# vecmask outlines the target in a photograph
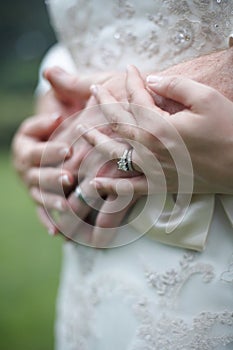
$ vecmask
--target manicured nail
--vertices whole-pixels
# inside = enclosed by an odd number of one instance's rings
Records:
[[[147,76],[146,80],[148,84],[155,84],[161,82],[161,81],[163,78],[162,76],[150,75],[148,76]]]
[[[59,151],[59,152],[61,156],[65,158],[69,158],[71,155],[71,150],[68,148],[64,148]]]
[[[77,127],[77,131],[81,133],[82,134],[83,134],[87,132],[87,128],[82,124],[79,124]]]
[[[57,200],[56,202],[55,200],[54,207],[59,211],[64,211],[65,209],[63,201],[59,200]]]
[[[133,67],[135,66],[128,64],[126,69],[128,70],[126,71],[131,71],[135,68]]]
[[[62,78],[64,77],[62,76],[67,76],[67,72],[63,70],[60,66],[55,66],[44,70],[44,76],[46,77],[47,74],[50,74],[50,78],[51,76],[53,80],[56,79],[56,80]]]
[[[51,236],[55,236],[57,232],[55,228],[54,227],[50,227],[48,230],[48,234]]]
[[[98,91],[98,86],[94,84],[93,83],[90,87],[90,90],[91,92],[94,96],[97,95]]]
[[[31,187],[30,191],[31,195],[36,197],[36,196],[38,192],[38,188],[34,187]]]
[[[55,66],[54,68],[53,66],[53,71],[57,72],[55,73],[58,74],[67,74],[66,71],[65,71],[59,66]]]
[[[61,114],[58,112],[56,112],[51,115],[51,119],[55,120],[53,121],[57,121],[61,118]]]
[[[68,175],[66,174],[62,175],[60,178],[60,182],[64,185],[72,185],[72,183]]]

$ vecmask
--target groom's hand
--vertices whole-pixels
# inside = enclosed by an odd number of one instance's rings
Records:
[[[232,67],[233,55],[233,47],[222,51],[216,52],[196,58],[181,63],[173,66],[161,72],[156,71],[156,75],[169,76],[173,75],[186,77],[196,81],[214,88],[224,95],[229,99],[233,101]],[[160,108],[173,114],[183,109],[182,105],[169,99],[164,98],[159,96],[152,92],[155,102]],[[151,83],[153,82],[149,81]]]

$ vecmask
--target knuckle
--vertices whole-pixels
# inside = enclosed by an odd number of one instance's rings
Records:
[[[109,153],[110,157],[110,158],[114,160],[119,158],[118,155],[118,154],[115,148],[111,149]]]
[[[31,128],[32,123],[36,120],[36,116],[33,116],[29,117],[21,123],[20,128],[19,126],[19,131],[17,132],[25,134],[29,132]]]
[[[106,108],[109,108],[109,111],[111,115],[111,121],[114,122],[119,122],[119,111],[117,107],[118,107],[118,106],[114,104],[115,105],[110,106],[110,109],[109,106],[106,106]]]
[[[213,103],[216,99],[218,95],[218,92],[212,88],[210,87],[208,87],[206,93],[201,95],[200,97],[200,101],[199,102],[203,103],[201,104],[206,104],[208,105]]]
[[[31,176],[30,172],[25,172],[23,175],[23,181],[28,188],[31,188],[29,187],[34,186],[34,181],[32,179],[32,174]]]
[[[36,179],[35,173],[33,169],[29,169],[31,170],[28,170],[26,174],[25,173],[28,183],[33,184],[35,184],[37,182]]]
[[[30,119],[32,118],[28,118],[27,120],[23,121],[19,129],[19,133],[25,133],[27,132],[31,122],[31,121]]]
[[[169,95],[173,96],[175,92],[175,91],[177,88],[177,86],[183,82],[183,78],[179,77],[172,77],[168,82],[167,86],[166,87],[166,92],[169,92]]]
[[[117,122],[111,122],[111,128],[114,132],[118,132],[119,130],[119,126]]]
[[[97,227],[106,228],[111,228],[112,226],[112,221],[108,216],[104,215],[99,215],[96,220],[96,225]]]
[[[136,129],[131,125],[125,125],[125,132],[124,132],[128,139],[131,140],[135,140],[136,138]]]
[[[23,169],[27,169],[29,168],[31,164],[31,160],[32,156],[31,156],[30,152],[29,152],[26,150],[22,150],[21,154],[20,155],[20,160],[21,166]]]
[[[111,115],[110,113],[111,119],[111,125],[115,125],[115,127],[117,127],[119,123],[119,118],[117,113],[114,107],[111,111]]]
[[[39,165],[37,159],[36,150],[35,150],[31,148],[29,149],[28,150],[24,152],[23,159],[24,157],[25,164],[29,165],[27,166],[29,167],[33,166],[35,164],[38,166]]]
[[[76,77],[72,76],[70,76],[68,88],[68,91],[73,93],[75,91],[78,89],[78,81]]]
[[[138,92],[135,90],[131,88],[130,88],[127,94],[129,104],[130,103],[134,101],[137,100]]]

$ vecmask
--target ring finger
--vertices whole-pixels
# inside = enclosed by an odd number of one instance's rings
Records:
[[[29,187],[38,187],[43,191],[47,191],[57,193],[63,195],[65,190],[69,188],[69,187],[73,185],[74,181],[73,175],[69,172],[58,168],[51,168],[47,167],[49,168],[31,168],[28,172],[26,176],[26,182]]]
[[[95,223],[88,222],[88,217],[90,217],[90,213],[98,210],[97,206],[97,202],[102,199],[98,199],[99,196],[97,192],[89,183],[91,179],[84,179],[80,185],[76,187],[75,191],[71,193],[68,199],[68,206],[66,211],[62,212],[59,217],[59,221],[57,225],[62,233],[69,238],[75,241],[80,242],[81,236],[82,238],[81,226],[85,225],[89,226]],[[88,238],[86,242],[81,242],[88,244]]]
[[[121,165],[124,160],[124,158],[126,162],[126,166],[125,171],[133,171],[135,170],[140,172],[140,168],[137,165],[139,161],[136,152],[131,151],[129,152],[132,148],[129,144],[127,145],[124,143],[111,138],[96,129],[86,129],[86,126],[80,125],[78,129],[82,135],[92,146],[96,147],[98,151],[105,155],[109,160],[119,159],[121,162],[118,162],[118,169],[123,170],[123,165],[121,168]],[[127,164],[130,167],[127,170]],[[134,162],[133,160],[134,157]]]

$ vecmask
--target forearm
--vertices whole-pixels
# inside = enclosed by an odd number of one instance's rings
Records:
[[[214,52],[210,54],[198,57],[188,61],[182,62],[163,71],[159,72],[154,72],[158,75],[179,75],[187,77],[207,85],[211,86],[220,91],[224,95],[231,100],[233,100],[233,86],[232,82],[233,70],[233,47],[222,51]]]
[[[233,101],[233,86],[232,82],[233,72],[233,47],[225,50],[200,57],[194,64],[194,79],[204,84],[211,86],[219,91],[229,99]]]

